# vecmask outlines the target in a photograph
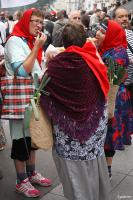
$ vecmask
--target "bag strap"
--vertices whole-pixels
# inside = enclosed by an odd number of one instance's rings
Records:
[[[4,48],[5,44],[5,42],[4,44],[1,34],[1,30],[0,32],[0,38],[2,42],[1,44]]]
[[[23,63],[20,63],[15,70],[14,75],[16,77],[18,73],[19,68],[20,68]]]
[[[20,63],[15,70],[14,75],[14,77],[16,77],[18,73],[19,68],[20,68],[23,63]],[[29,75],[32,77],[31,72]]]
[[[26,150],[28,157],[29,158],[30,158],[30,154],[27,143],[26,138],[24,126],[23,124],[23,137],[25,145]]]
[[[128,47],[132,54],[133,54],[133,50],[130,44],[128,42]]]

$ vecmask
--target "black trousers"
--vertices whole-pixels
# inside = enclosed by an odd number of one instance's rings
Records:
[[[115,154],[115,150],[104,150],[105,152],[105,156],[108,157],[113,157]]]

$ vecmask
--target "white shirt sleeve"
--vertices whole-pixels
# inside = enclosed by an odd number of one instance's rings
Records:
[[[18,62],[23,63],[29,54],[30,54],[31,50],[27,44],[27,42],[22,38],[14,36],[12,36],[7,42],[5,46],[5,62],[6,68],[9,74],[12,75],[13,73],[12,67],[11,64],[16,63]],[[31,74],[32,73],[33,76],[35,72],[36,73],[37,73],[40,78],[43,74],[43,72],[36,58]]]

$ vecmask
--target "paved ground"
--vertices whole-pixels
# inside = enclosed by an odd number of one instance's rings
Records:
[[[112,200],[133,200],[133,145],[129,146],[126,146],[125,151],[117,151],[117,153],[115,157],[114,158],[112,169],[113,170],[113,174],[111,182],[112,188]],[[63,197],[63,193],[61,184],[51,191],[40,200],[67,200]]]
[[[111,183],[112,185],[112,200],[133,200],[133,145],[125,147],[125,151],[117,151],[117,153],[115,157],[114,158],[112,169],[113,171],[113,175]],[[25,200],[28,199],[24,197],[15,193],[14,191],[15,179],[15,172],[12,161],[9,157],[10,155],[10,139],[9,135],[8,124],[4,123],[5,128],[8,141],[7,149],[1,152],[0,153],[0,168],[2,168],[4,173],[4,178],[0,183],[0,200]],[[42,193],[41,197],[35,199],[48,200],[66,200],[63,195],[62,187],[59,181],[58,177],[53,160],[51,155],[51,151],[46,152],[42,151],[38,151],[37,159],[38,163],[38,170],[49,177],[53,180],[53,186],[48,188],[40,188]]]
[[[9,127],[7,121],[4,121],[4,126],[6,134],[7,140],[7,146],[5,150],[0,152],[0,169],[2,169],[4,176],[5,177],[1,180],[0,181],[0,200],[26,200],[29,198],[24,197],[21,195],[20,195],[15,192],[15,188],[16,176],[14,167],[12,159],[10,159],[10,154],[11,142],[10,138]],[[37,170],[42,173],[45,177],[48,177],[52,179],[53,181],[53,185],[50,187],[45,188],[41,187],[38,187],[39,190],[41,190],[41,196],[40,198],[36,198],[37,200],[42,198],[42,197],[48,193],[59,184],[59,180],[55,167],[54,163],[52,158],[51,151],[43,152],[45,151],[37,151]]]

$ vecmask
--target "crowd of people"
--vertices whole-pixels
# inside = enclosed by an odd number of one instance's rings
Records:
[[[3,65],[3,59],[6,72],[5,76],[12,76],[17,72],[17,76],[30,77],[37,73],[40,80],[46,72],[51,78],[45,89],[51,95],[47,96],[42,93],[40,99],[41,107],[47,114],[52,123],[54,143],[52,153],[59,177],[62,184],[65,197],[70,200],[111,200],[111,186],[110,181],[112,177],[111,166],[116,150],[124,150],[125,145],[131,145],[131,136],[133,132],[133,38],[133,34],[130,23],[128,11],[122,7],[118,7],[108,10],[104,8],[104,10],[96,9],[94,13],[90,13],[85,11],[73,10],[68,15],[64,9],[57,12],[44,12],[35,8],[29,9],[23,12],[17,11],[11,17],[8,12],[1,12],[0,17],[0,53],[2,65]],[[52,180],[44,177],[36,170],[36,148],[32,147],[31,143],[30,130],[27,130],[24,138],[23,131],[23,119],[9,119],[10,134],[12,139],[11,156],[13,160],[16,171],[16,191],[28,197],[36,197],[40,196],[40,192],[33,184],[37,184],[44,187],[52,185]],[[115,108],[113,116],[109,115],[108,103],[109,99],[108,95],[112,84],[119,86],[115,100],[114,98]],[[6,139],[1,120],[0,122],[0,150],[4,149],[6,145]],[[113,63],[114,73],[119,73],[121,68],[125,73],[121,73],[121,78],[118,82],[115,75],[110,83],[110,62]],[[54,52],[49,48],[52,44],[54,48]],[[2,179],[2,173],[0,170],[0,179]],[[63,50],[59,51],[60,46]]]

